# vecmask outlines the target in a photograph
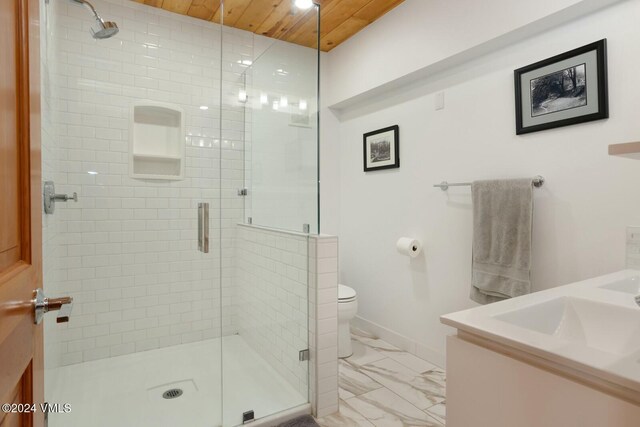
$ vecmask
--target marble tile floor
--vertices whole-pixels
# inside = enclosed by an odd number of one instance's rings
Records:
[[[403,351],[361,330],[352,330],[352,340],[354,353],[351,357],[339,360],[339,387],[340,409],[338,413],[316,420],[323,427],[353,427],[357,426],[370,427],[401,427],[408,426],[441,427],[445,426],[445,372],[436,366],[413,355]]]

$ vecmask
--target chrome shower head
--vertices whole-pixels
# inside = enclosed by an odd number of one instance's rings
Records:
[[[91,31],[92,35],[95,39],[104,39],[109,38],[113,36],[118,33],[119,29],[116,23],[111,21],[104,21],[100,16],[94,7],[89,1],[85,0],[70,0],[76,3],[83,5],[90,9],[94,16],[100,28],[96,32],[92,27]]]
[[[100,26],[101,28],[97,31],[91,28],[92,36],[96,39],[104,39],[109,38],[113,36],[119,32],[119,29],[116,23],[111,21],[107,21],[105,22],[100,22]]]

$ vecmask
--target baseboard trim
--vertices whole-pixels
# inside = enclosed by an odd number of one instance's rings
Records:
[[[365,319],[360,316],[356,316],[352,321],[352,325],[372,334],[385,341],[403,350],[442,368],[446,368],[446,359],[445,354],[441,353],[396,332],[369,320]]]

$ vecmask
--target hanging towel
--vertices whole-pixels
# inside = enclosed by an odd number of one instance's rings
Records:
[[[531,267],[531,255],[533,198],[532,179],[526,179],[476,181],[472,183],[473,213],[472,278],[471,299],[481,304],[485,304],[530,293],[531,289],[530,271]]]

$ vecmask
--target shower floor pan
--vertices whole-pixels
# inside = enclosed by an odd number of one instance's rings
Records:
[[[302,395],[283,378],[238,335],[223,338],[223,354],[220,353],[221,338],[214,339],[61,367],[52,377],[57,379],[48,398],[50,403],[70,403],[70,413],[49,413],[49,427],[172,427],[179,425],[194,427],[220,427],[222,408],[224,404],[224,427],[242,425],[242,413],[253,409],[256,419],[306,403],[309,399]],[[224,403],[221,394],[221,355],[224,361]]]

